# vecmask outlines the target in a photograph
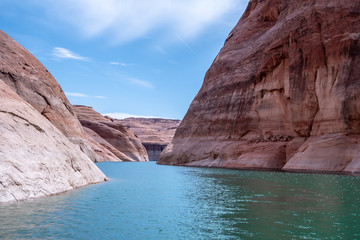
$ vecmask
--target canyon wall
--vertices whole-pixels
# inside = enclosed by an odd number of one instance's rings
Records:
[[[90,144],[87,140],[81,126],[74,113],[71,105],[60,86],[54,78],[49,72],[34,56],[18,43],[2,31],[0,29],[0,78],[9,86],[21,97],[30,104],[53,124],[72,142],[80,146],[81,150],[89,156],[95,162],[97,157]]]
[[[1,136],[0,141],[0,202],[18,201],[52,195],[77,188],[92,183],[96,183],[104,181],[106,177],[80,149],[78,146],[72,143],[49,121],[1,80],[0,81],[0,97],[2,101],[0,103],[0,132]]]
[[[0,31],[0,135],[0,202],[17,201],[56,194],[93,183],[97,183],[106,180],[105,176],[91,161],[96,159],[92,149],[88,144],[80,124],[73,112],[72,107],[57,82],[40,62],[18,43],[3,32]]]
[[[166,119],[156,118],[127,118],[120,120],[114,120],[119,122],[133,131],[140,139],[147,151],[150,161],[157,161],[161,153],[165,148],[171,141],[174,136],[175,132],[181,121],[179,120]]]
[[[315,0],[301,1],[279,0],[251,0],[246,10],[238,23],[228,36],[223,47],[206,74],[201,88],[176,132],[173,140],[163,152],[158,163],[163,164],[218,167],[279,169],[291,171],[309,171],[358,172],[360,168],[360,57],[360,0]]]
[[[94,149],[98,156],[103,156],[98,161],[148,161],[148,154],[140,139],[129,129],[116,120],[106,117],[95,111],[90,107],[79,105],[75,105],[73,108],[87,135],[89,141],[94,142]]]

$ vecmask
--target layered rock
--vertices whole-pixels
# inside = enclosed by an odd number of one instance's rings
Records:
[[[86,133],[87,133],[89,140],[96,143],[95,151],[97,155],[104,156],[98,160],[115,161],[148,161],[148,156],[146,150],[137,136],[129,129],[113,119],[105,117],[95,111],[90,107],[79,105],[74,105],[74,110]]]
[[[72,142],[79,145],[82,150],[94,161],[96,161],[96,156],[87,140],[80,124],[73,112],[72,107],[58,83],[43,65],[29,52],[13,39],[0,30],[0,78],[9,86],[21,97],[30,104],[53,124]]]
[[[245,12],[238,23],[228,36],[223,47],[206,74],[203,85],[193,101],[172,142],[161,155],[158,163],[165,164],[241,168],[260,168],[305,171],[359,171],[360,135],[360,46],[360,0],[329,1],[325,0],[293,1],[287,0],[251,0]]]
[[[0,120],[0,202],[16,201],[56,194],[92,183],[97,183],[105,180],[105,176],[84,153],[80,150],[79,146],[72,143],[49,121],[34,108],[30,104],[26,102],[1,80],[0,81]]]
[[[161,153],[165,148],[171,141],[174,136],[175,132],[181,121],[179,120],[164,119],[156,118],[126,118],[128,119],[117,120],[125,126],[131,129],[140,139],[142,143],[145,147],[147,151],[150,161],[157,161]]]

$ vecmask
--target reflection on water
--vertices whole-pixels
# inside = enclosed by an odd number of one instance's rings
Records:
[[[0,205],[0,239],[21,239],[25,238],[42,239],[245,239],[253,238],[258,239],[353,239],[360,238],[360,200],[360,178],[350,176],[243,171],[216,169],[158,166],[151,162],[149,163],[102,163],[98,165],[110,178],[109,182],[84,188],[61,195],[22,203]]]

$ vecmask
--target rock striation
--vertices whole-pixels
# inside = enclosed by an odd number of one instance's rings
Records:
[[[181,121],[179,120],[166,119],[154,118],[126,118],[128,119],[116,120],[122,124],[132,130],[140,139],[142,143],[145,147],[147,151],[150,161],[157,161],[161,153],[165,148],[171,141],[175,133],[175,132]]]
[[[173,140],[161,155],[158,163],[163,164],[237,168],[255,168],[278,169],[294,171],[360,172],[360,43],[360,0],[335,1],[323,0],[296,1],[284,0],[251,0],[245,12],[238,23],[228,36],[223,47],[205,76],[204,82],[177,131]]]
[[[99,157],[99,161],[148,161],[148,156],[146,150],[137,136],[129,129],[119,122],[107,117],[105,117],[95,111],[90,107],[79,105],[74,105],[74,110],[86,133],[90,142],[93,142],[95,151]]]
[[[39,61],[18,43],[0,30],[0,96],[1,100],[0,105],[0,202],[17,201],[56,194],[93,183],[97,183],[106,180],[105,176],[93,163],[88,156],[94,157],[92,149],[88,146],[80,124],[72,111],[72,107],[66,98],[57,82]]]
[[[70,142],[66,136],[57,128],[33,107],[23,99],[0,79],[0,120],[0,191],[0,202],[18,201],[56,194],[93,183],[103,182],[107,178],[80,149],[78,146]]]
[[[48,71],[34,56],[18,43],[2,31],[0,29],[0,78],[18,94],[22,98],[29,103],[40,113],[59,129],[70,141],[80,146],[81,150],[87,154],[93,161],[97,161],[97,157],[92,150],[91,145],[87,140],[80,124],[73,112],[72,106],[69,102],[60,86],[54,78]]]

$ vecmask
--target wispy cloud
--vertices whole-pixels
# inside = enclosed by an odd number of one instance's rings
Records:
[[[154,50],[164,55],[167,53],[165,49],[162,47],[157,45],[153,47]]]
[[[80,97],[84,98],[89,97],[88,95],[81,93],[69,92],[65,92],[66,96],[76,97]]]
[[[106,97],[104,96],[93,96],[96,98],[102,99],[106,99]]]
[[[64,59],[72,59],[84,61],[89,61],[89,58],[81,56],[75,53],[68,49],[60,47],[55,47],[53,50],[52,55],[57,58]]]
[[[177,34],[176,35],[177,38],[180,42],[181,43],[192,52],[195,53],[195,52],[191,46],[180,36]]]
[[[150,116],[134,115],[135,114],[121,113],[116,112],[114,113],[105,113],[101,114],[104,116],[108,116],[115,119],[119,119],[134,118],[162,118],[160,117]]]
[[[149,88],[154,88],[154,86],[149,82],[135,78],[130,77],[130,78],[127,79],[132,83],[142,87]]]
[[[93,98],[106,99],[106,97],[104,96],[93,96],[82,93],[70,92],[65,92],[65,95],[68,97],[72,97],[87,98]]]
[[[106,35],[117,43],[121,43],[144,37],[151,33],[162,31],[158,38],[167,38],[179,34],[185,40],[196,36],[207,27],[217,22],[230,11],[235,8],[240,4],[244,4],[244,0],[186,0],[173,0],[169,1],[159,0],[146,1],[140,0],[94,0],[90,1],[86,0],[63,0],[61,1],[39,1],[37,2],[50,11],[51,15],[56,17],[74,26],[87,37],[94,37],[102,35]]]
[[[135,64],[131,64],[119,62],[110,62],[111,65],[119,65],[124,67],[128,67],[135,66]]]

